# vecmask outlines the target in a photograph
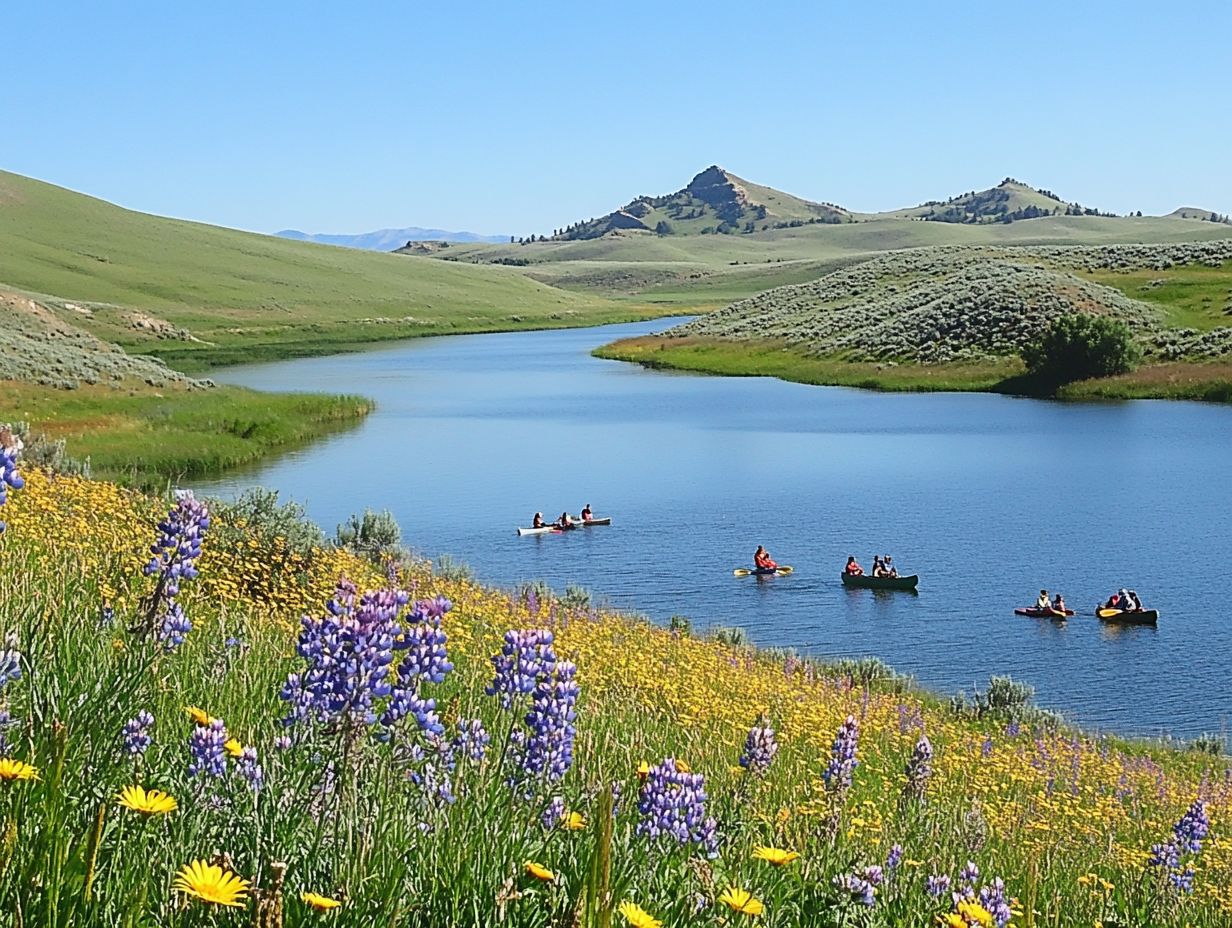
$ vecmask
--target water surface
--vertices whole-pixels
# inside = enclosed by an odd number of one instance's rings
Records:
[[[1135,734],[1222,732],[1232,714],[1232,587],[1226,570],[1232,539],[1228,483],[1232,409],[1190,403],[1138,402],[1073,405],[978,394],[901,395],[799,385],[758,378],[720,378],[656,372],[590,357],[590,349],[619,337],[664,329],[664,321],[590,329],[423,339],[372,352],[235,368],[217,379],[263,389],[360,392],[376,399],[379,407],[361,426],[237,476],[199,486],[223,496],[257,483],[299,500],[327,530],[363,507],[392,510],[416,550],[466,561],[481,580],[505,586],[540,578],[559,589],[578,583],[613,605],[654,616],[688,615],[696,626],[741,625],[757,644],[789,646],[820,655],[875,655],[933,688],[951,691],[985,685],[990,674],[1011,674],[1036,686],[1039,702],[1089,726]],[[848,553],[869,564],[873,552],[890,552],[902,570],[921,574],[919,596],[844,590],[837,577]],[[1127,584],[1163,614],[1158,628],[1107,626],[1089,615],[1098,599]],[[615,524],[566,534],[518,538],[513,530],[540,509],[549,519],[587,503]],[[1061,624],[1013,616],[1012,607],[1033,601],[1041,586],[1060,591],[1082,615]],[[759,542],[797,571],[790,577],[734,579]]]

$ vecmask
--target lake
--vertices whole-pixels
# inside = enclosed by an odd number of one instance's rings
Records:
[[[1232,548],[1232,508],[1228,488],[1232,409],[1209,405],[1142,401],[1076,405],[980,394],[889,394],[791,384],[763,378],[722,378],[658,372],[589,356],[590,349],[620,337],[662,330],[673,323],[662,321],[600,328],[422,339],[368,352],[228,369],[216,379],[266,390],[359,392],[377,400],[378,408],[362,425],[243,473],[195,484],[199,492],[226,496],[260,483],[302,503],[327,530],[364,507],[392,510],[414,550],[466,562],[483,582],[510,587],[527,580],[587,587],[597,599],[665,621],[675,613],[690,617],[695,627],[742,625],[755,643],[829,657],[874,655],[931,688],[947,692],[985,686],[991,674],[1008,674],[1036,686],[1038,702],[1085,726],[1129,734],[1225,732],[1232,712],[1232,593],[1226,568]],[[838,576],[849,553],[870,569],[872,554],[889,552],[903,573],[920,573],[919,596],[843,589]],[[1092,616],[1095,603],[1125,585],[1162,613],[1158,628],[1108,626]],[[588,504],[614,524],[561,534],[517,537],[537,509],[550,519]],[[1080,614],[1061,624],[1013,615],[1013,607],[1032,603],[1041,587],[1060,592]],[[749,565],[758,543],[796,571],[791,576],[736,579],[732,568]]]

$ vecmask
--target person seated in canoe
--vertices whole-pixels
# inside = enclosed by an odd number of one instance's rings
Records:
[[[544,520],[541,512],[536,512],[533,518],[532,527],[536,529],[547,527],[547,524]]]
[[[777,568],[777,564],[770,556],[763,546],[759,545],[754,555],[754,561],[756,569],[765,570],[773,570]]]
[[[871,574],[874,577],[882,577],[887,575],[884,565],[880,556],[875,555],[872,563]]]
[[[1061,593],[1057,593],[1050,607],[1055,613],[1063,614],[1067,611],[1065,603]]]
[[[1127,607],[1125,607],[1126,611],[1144,611],[1144,607],[1135,591],[1129,590],[1126,594]]]
[[[1129,609],[1128,590],[1122,589],[1113,594],[1102,608],[1125,611]]]
[[[897,578],[899,575],[897,569],[893,564],[891,556],[883,556],[882,562],[886,577]]]
[[[556,523],[557,526],[562,529],[568,529],[574,527],[574,524],[570,517],[568,511],[562,513]]]
[[[864,569],[859,565],[854,556],[849,556],[845,569],[845,574],[852,576],[864,576]]]
[[[581,519],[583,522],[587,522],[591,521],[593,517],[593,513],[589,503],[587,503],[581,512]]]
[[[1051,601],[1047,590],[1042,588],[1036,603],[1036,608],[1040,610],[1046,610],[1050,608]]]

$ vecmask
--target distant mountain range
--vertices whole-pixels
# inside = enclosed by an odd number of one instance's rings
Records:
[[[1109,216],[1113,214],[1064,200],[1048,190],[1035,188],[1009,177],[994,187],[929,202],[913,207],[878,213],[858,213],[831,203],[814,202],[747,181],[714,164],[698,174],[682,190],[662,196],[640,196],[607,215],[579,222],[555,231],[550,240],[567,241],[593,239],[618,230],[642,230],[662,235],[747,233],[814,224],[838,224],[891,219],[906,219],[965,224],[1007,223],[1051,216]],[[1169,215],[1225,223],[1229,217],[1194,208],[1182,208]]]
[[[442,241],[472,243],[507,243],[511,237],[506,235],[484,235],[465,231],[459,232],[415,227],[384,229],[366,233],[352,234],[310,234],[295,230],[284,230],[274,233],[277,237],[295,240],[367,250],[382,251],[393,251],[413,241]]]

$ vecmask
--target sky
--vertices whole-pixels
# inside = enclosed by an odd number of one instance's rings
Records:
[[[1103,210],[1165,213],[1183,204],[1232,213],[1232,72],[1228,64],[1232,3],[1142,3],[1135,0],[1016,4],[932,2],[606,2],[281,2],[62,2],[0,4],[0,167],[149,212],[259,231],[357,232],[412,225],[499,234],[531,235],[608,212],[638,195],[671,193],[712,162],[757,183],[864,212],[896,208],[994,185],[1007,175]]]

